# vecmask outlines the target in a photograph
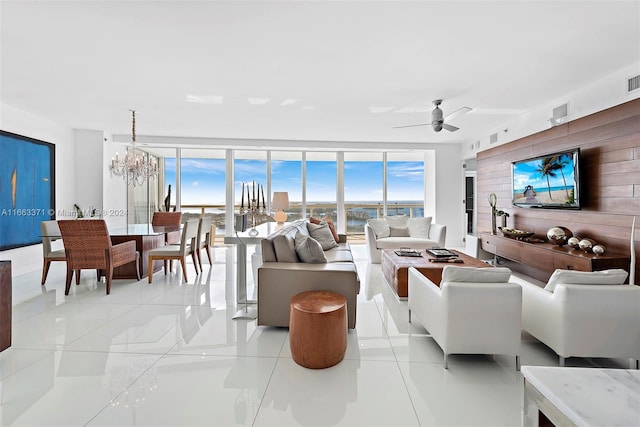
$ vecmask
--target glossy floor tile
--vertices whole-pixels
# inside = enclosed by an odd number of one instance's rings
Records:
[[[345,359],[334,367],[320,370],[303,369],[292,360],[287,329],[256,326],[255,320],[232,320],[236,310],[235,247],[220,245],[213,248],[214,265],[204,264],[204,271],[197,276],[193,264],[187,264],[189,281],[183,282],[179,266],[170,274],[156,273],[152,281],[115,280],[111,295],[105,295],[104,283],[97,283],[92,274],[83,274],[80,286],[73,285],[69,296],[64,295],[65,263],[53,263],[46,286],[40,286],[40,270],[13,278],[13,346],[0,353],[0,426],[226,426],[237,425],[262,426],[519,426],[521,421],[522,375],[515,370],[515,357],[483,355],[450,355],[448,370],[443,369],[443,352],[417,320],[409,324],[407,302],[398,300],[382,278],[379,265],[369,265],[364,244],[352,244],[361,281],[356,328],[349,331]],[[556,366],[558,358],[550,349],[523,332],[521,364]],[[566,362],[572,366],[609,366],[627,368],[623,361],[575,359]],[[249,296],[256,294],[249,267]],[[514,275],[515,281],[529,279]]]

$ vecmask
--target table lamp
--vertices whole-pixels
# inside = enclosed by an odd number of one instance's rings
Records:
[[[273,196],[272,205],[272,209],[277,211],[274,216],[274,218],[278,224],[283,224],[287,219],[287,214],[283,211],[290,208],[289,203],[288,192],[274,192]]]

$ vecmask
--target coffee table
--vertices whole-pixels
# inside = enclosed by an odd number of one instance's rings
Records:
[[[435,284],[439,286],[442,278],[442,271],[444,266],[451,265],[467,267],[492,267],[492,266],[478,259],[455,250],[450,251],[454,253],[464,262],[456,263],[434,262],[428,261],[436,257],[426,253],[423,249],[421,257],[414,257],[398,256],[393,249],[387,249],[382,252],[381,262],[382,272],[385,279],[390,286],[401,300],[407,299],[408,295],[408,269],[413,266]]]

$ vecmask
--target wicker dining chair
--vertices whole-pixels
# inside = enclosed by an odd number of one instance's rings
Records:
[[[201,273],[202,271],[201,254],[201,250],[205,248],[210,265],[212,265],[212,261],[210,249],[212,238],[211,232],[213,220],[212,216],[204,216],[199,221],[197,236],[196,241],[197,242],[195,251],[198,259],[198,263]]]
[[[40,225],[42,238],[43,252],[43,266],[41,284],[44,285],[50,268],[51,262],[56,261],[66,261],[66,257],[64,248],[54,250],[53,247],[52,242],[62,239],[61,238],[60,230],[56,220],[51,220],[49,221],[42,221]]]
[[[195,254],[197,246],[196,242],[199,219],[194,219],[185,222],[182,231],[180,245],[167,245],[152,249],[148,251],[148,265],[152,267],[154,260],[162,260],[172,262],[172,260],[179,260],[181,264],[184,281],[188,281],[186,269],[186,256],[191,255],[197,273],[197,263]],[[152,279],[153,275],[151,271],[148,275],[148,282],[152,284]],[[164,273],[167,274],[167,267],[165,261]]]
[[[182,212],[154,212],[152,219],[152,226],[174,226],[178,227],[181,225],[182,217]],[[165,244],[175,244],[180,243],[181,232],[177,230],[165,234]]]
[[[83,220],[62,220],[57,222],[61,232],[66,254],[67,269],[65,295],[69,294],[73,273],[76,272],[76,286],[80,281],[80,269],[97,269],[98,280],[104,275],[106,279],[106,295],[110,294],[114,268],[130,263],[135,261],[135,268],[138,280],[140,280],[139,265],[139,253],[136,249],[136,242],[132,240],[113,245],[110,238],[105,221],[101,220],[81,219]]]

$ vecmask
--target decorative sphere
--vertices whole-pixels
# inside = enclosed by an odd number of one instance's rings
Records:
[[[595,247],[596,243],[593,239],[583,238],[585,239],[580,240],[579,244],[579,248],[584,251],[587,252],[591,252],[594,245]]]
[[[605,250],[605,246],[604,246],[600,244],[595,244],[592,249],[593,253],[597,255],[601,255],[604,254]]]
[[[559,246],[566,244],[569,238],[573,236],[572,232],[568,228],[560,226],[556,226],[551,228],[547,232],[547,237],[550,242]]]
[[[568,246],[572,248],[577,248],[579,247],[579,243],[581,239],[579,237],[573,236],[574,237],[570,237],[567,241]]]

